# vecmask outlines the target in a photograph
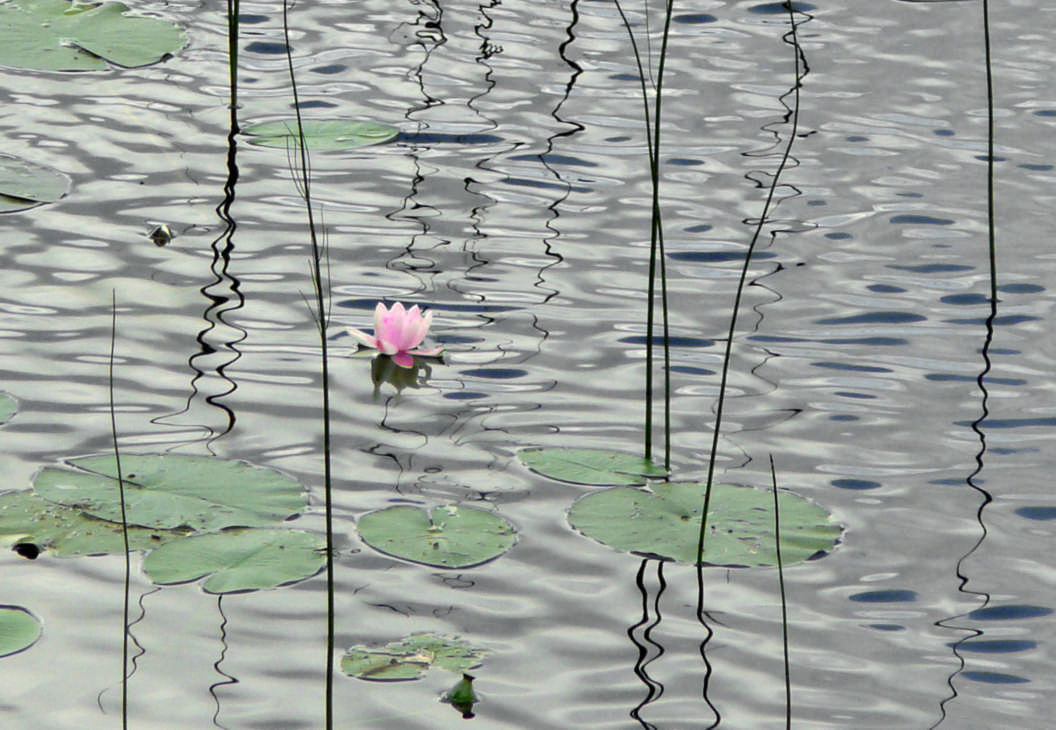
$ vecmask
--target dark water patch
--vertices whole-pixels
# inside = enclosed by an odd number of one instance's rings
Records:
[[[641,81],[641,77],[635,74],[621,73],[610,75],[608,78],[619,81],[626,81],[639,82]]]
[[[827,344],[844,345],[890,346],[899,346],[908,345],[909,341],[903,338],[881,337],[867,337],[865,338],[828,339],[822,341]]]
[[[460,345],[486,342],[484,337],[474,337],[462,335],[444,334],[437,334],[432,337],[438,344],[455,344]]]
[[[1032,650],[1037,648],[1037,642],[1032,640],[992,639],[994,640],[973,640],[964,642],[947,644],[951,647],[962,651],[991,654],[1013,653]]]
[[[287,51],[287,47],[284,43],[255,41],[248,44],[245,48],[246,51],[254,53],[272,55],[285,55]]]
[[[916,602],[918,595],[915,591],[904,589],[889,589],[887,590],[870,591],[856,594],[849,596],[849,600],[857,602],[876,603]]]
[[[929,373],[924,376],[927,380],[935,382],[977,382],[977,376],[973,376],[950,373]],[[1010,378],[992,378],[988,377],[986,383],[1014,386],[1023,386],[1028,382],[1024,379]]]
[[[1027,427],[1049,427],[1056,426],[1056,417],[1044,417],[1040,418],[1006,419],[985,419],[979,426],[985,429],[1009,429]],[[975,422],[955,422],[961,426],[970,426]]]
[[[295,107],[302,109],[325,108],[333,108],[337,106],[336,104],[319,100],[301,102]]]
[[[858,135],[854,135],[844,138],[849,142],[862,142],[869,141],[869,137]]]
[[[999,157],[995,156],[991,158],[991,157],[984,155],[975,156],[975,159],[986,162],[992,161],[995,162],[1002,162],[1007,161],[1007,158]]]
[[[503,380],[515,379],[526,376],[528,373],[526,370],[514,368],[478,368],[474,369],[460,371],[460,374],[468,376],[488,379]]]
[[[1037,116],[1048,117],[1056,117],[1056,110],[1039,110],[1033,113]]]
[[[678,365],[673,365],[670,369],[675,372],[692,375],[702,375],[707,376],[714,375],[715,371],[709,369],[690,366]]]
[[[895,311],[877,311],[846,317],[828,318],[819,320],[815,320],[814,324],[827,325],[870,324],[902,324],[923,321],[927,320],[924,316],[907,312]]]
[[[818,200],[807,201],[807,205],[812,206],[824,206],[828,204],[827,201]]]
[[[728,251],[701,251],[699,252],[681,252],[669,254],[669,258],[673,260],[699,262],[717,263],[733,261],[743,261],[748,252]],[[776,254],[769,252],[756,252],[752,254],[753,260],[760,259],[768,259],[775,258]]]
[[[477,313],[493,313],[517,311],[523,308],[504,305],[431,303],[422,307],[425,310]],[[374,311],[379,300],[373,299],[354,299],[336,302],[338,307],[353,309]],[[400,301],[407,307],[413,306],[415,302],[406,300],[402,300],[397,297],[391,301]]]
[[[907,271],[914,273],[921,273],[925,274],[936,273],[944,273],[970,271],[976,268],[968,265],[934,263],[911,266],[912,265],[905,265],[889,264],[888,268]]]
[[[1016,509],[1015,514],[1028,519],[1040,521],[1047,521],[1056,519],[1056,506],[1031,506]]]
[[[984,304],[989,301],[989,297],[982,294],[975,294],[967,293],[965,294],[958,294],[941,297],[940,301],[947,304],[951,304],[959,306],[966,306]]]
[[[696,166],[703,165],[705,161],[689,158],[672,158],[665,161],[666,164],[678,166]]]
[[[333,64],[310,69],[311,72],[326,75],[330,75],[339,73],[348,69],[348,66],[344,64]]]
[[[515,161],[540,161],[552,165],[560,165],[590,167],[599,167],[596,163],[581,159],[573,156],[553,153],[546,153],[542,154],[520,155],[509,158]]]
[[[905,293],[907,290],[901,287],[890,285],[878,284],[868,285],[867,289],[876,293]]]
[[[465,391],[455,391],[457,392],[446,393],[442,394],[444,398],[454,400],[465,400],[485,398],[489,396],[484,393]]]
[[[789,14],[791,4],[791,10],[798,12],[805,13],[816,9],[816,6],[803,2],[779,2],[777,3],[767,3],[749,7],[748,11],[755,14],[766,15],[770,15]]]
[[[930,225],[950,225],[954,223],[953,220],[920,215],[905,214],[892,217],[889,222],[893,224]]]
[[[852,235],[848,233],[844,232],[834,232],[825,234],[825,238],[832,240],[842,240],[851,239]]]
[[[453,134],[430,132],[402,132],[393,138],[393,142],[403,142],[413,144],[429,145],[438,144],[461,144],[465,145],[480,144],[492,144],[502,142],[503,138],[495,135],[475,133],[459,134]]]
[[[877,366],[854,365],[838,362],[828,362],[821,361],[811,363],[812,366],[852,372],[889,373],[893,371],[888,368]]]
[[[674,347],[710,347],[714,345],[714,340],[686,337],[668,337],[669,344]],[[620,338],[618,341],[622,343],[633,344],[646,344],[647,340],[647,336],[636,335]],[[663,345],[663,337],[653,336],[653,345]]]
[[[696,14],[686,14],[673,16],[672,21],[676,23],[689,24],[700,24],[716,22],[718,18],[712,15],[701,13]]]
[[[889,632],[894,631],[901,631],[905,630],[905,627],[900,625],[894,624],[869,624],[868,627],[876,630]]]
[[[1029,315],[1005,315],[994,318],[993,323],[994,326],[1009,326],[1030,321],[1038,320],[1040,317]],[[962,325],[985,325],[988,318],[981,318],[951,319],[944,321],[949,324]]]
[[[684,229],[686,232],[695,233],[705,232],[712,229],[712,226],[707,224],[700,224]]]
[[[1006,605],[981,608],[973,611],[968,614],[969,619],[986,621],[995,620],[1018,620],[1035,618],[1052,614],[1053,610],[1044,606],[1022,605]]]
[[[270,21],[269,17],[264,15],[244,14],[239,14],[238,19],[239,23],[249,25],[265,23]]]
[[[955,136],[955,131],[948,129],[937,129],[932,131],[934,135],[941,136]]]
[[[1036,171],[1050,171],[1053,169],[1053,165],[1045,164],[1022,164],[1018,166],[1026,170]]]
[[[882,485],[876,481],[848,478],[840,478],[832,481],[831,485],[841,489],[858,490],[869,490],[878,488]]]
[[[830,421],[847,422],[853,421],[857,421],[860,419],[856,416],[845,414],[840,415],[834,415],[830,417]]]
[[[876,399],[877,396],[870,394],[845,391],[838,391],[833,393],[834,396],[856,399]]]
[[[1001,673],[984,671],[963,671],[959,676],[973,681],[991,684],[1012,684],[1027,683],[1031,680],[1019,676]]]
[[[579,193],[587,193],[592,192],[592,188],[579,186],[572,186],[546,181],[532,180],[524,178],[506,178],[503,182],[508,185],[514,186],[529,187],[539,189],[549,189],[563,191],[571,191]]]
[[[803,338],[785,336],[765,335],[752,335],[747,338],[748,340],[758,342],[783,343],[803,342],[810,341]]]
[[[1039,293],[1045,291],[1044,287],[1038,285],[1022,283],[1024,284],[1008,284],[998,286],[998,290],[1002,292],[1019,294],[1034,293]]]

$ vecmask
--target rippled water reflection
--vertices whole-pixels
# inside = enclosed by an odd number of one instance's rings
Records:
[[[780,608],[774,571],[706,571],[706,628],[696,619],[693,571],[613,552],[570,531],[563,514],[582,489],[532,476],[510,457],[522,445],[574,445],[635,450],[640,447],[650,191],[636,67],[612,3],[369,3],[322,2],[294,9],[292,45],[306,114],[390,122],[402,131],[389,145],[312,156],[313,187],[326,225],[334,308],[338,644],[384,643],[421,629],[460,634],[491,651],[478,675],[478,723],[490,728],[778,728],[784,719]],[[848,529],[834,555],[788,569],[794,724],[798,728],[1045,727],[1051,715],[1054,503],[1049,490],[1056,344],[1048,329],[1054,262],[1043,226],[1054,199],[1054,10],[1017,0],[993,8],[999,303],[983,412],[979,380],[988,305],[985,94],[981,16],[977,2],[796,3],[805,75],[793,155],[750,268],[719,457],[720,479],[765,487],[772,453],[782,485],[827,506]],[[20,399],[20,413],[3,428],[5,487],[24,489],[41,465],[110,448],[106,367],[111,290],[119,296],[118,418],[126,449],[237,457],[288,471],[313,489],[313,507],[297,526],[322,528],[318,348],[303,296],[310,288],[304,215],[283,151],[236,144],[237,182],[228,163],[226,25],[221,7],[153,3],[142,8],[184,24],[192,43],[177,57],[150,68],[73,75],[3,70],[3,151],[66,171],[74,184],[62,202],[2,217],[4,389]],[[788,133],[793,57],[781,4],[715,3],[676,10],[665,87],[663,174],[672,324],[673,458],[679,478],[704,476],[731,296]],[[324,581],[217,600],[194,585],[156,589],[134,570],[139,655],[131,682],[133,725],[173,728],[319,728],[322,719]],[[4,728],[111,727],[119,709],[122,565],[114,558],[29,561],[5,552],[0,603],[27,606],[45,621],[45,638],[29,651],[0,660],[7,688],[0,706]],[[379,556],[353,537],[356,516],[397,500],[433,504],[450,499],[495,508],[518,526],[520,542],[506,557],[470,571],[439,571]],[[436,337],[451,353],[421,388],[379,395],[337,325],[366,326],[380,298],[431,306]],[[443,728],[465,722],[437,699],[453,678],[435,670],[423,682],[382,685],[337,677],[337,713],[341,727]],[[239,121],[269,121],[291,112],[279,10],[273,3],[244,4]],[[162,248],[146,235],[159,222],[177,234]],[[642,34],[646,17],[638,7],[627,8]]]

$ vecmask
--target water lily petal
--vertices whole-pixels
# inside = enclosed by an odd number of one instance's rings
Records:
[[[413,368],[414,360],[411,354],[402,351],[391,355],[391,356],[394,363],[398,366],[404,368]]]
[[[346,329],[347,333],[353,336],[370,348],[377,349],[377,345],[375,337],[356,328],[348,327]]]
[[[407,351],[410,355],[421,356],[434,357],[442,354],[444,349],[443,347],[421,349],[419,348]]]

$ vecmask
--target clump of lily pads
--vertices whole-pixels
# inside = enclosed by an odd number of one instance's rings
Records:
[[[354,646],[348,649],[341,661],[341,669],[346,675],[360,679],[378,681],[403,681],[421,679],[431,667],[461,674],[480,665],[486,653],[457,637],[425,632],[412,634],[400,640],[375,648],[363,645]]]

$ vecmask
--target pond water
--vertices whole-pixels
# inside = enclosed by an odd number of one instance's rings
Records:
[[[489,652],[477,671],[477,724],[489,728],[781,728],[785,719],[781,610],[775,570],[706,569],[704,624],[697,619],[694,569],[617,552],[572,531],[564,513],[588,488],[550,481],[524,469],[514,455],[526,445],[641,449],[650,185],[636,66],[615,6],[607,2],[368,2],[307,3],[291,11],[292,46],[305,115],[392,123],[402,134],[386,145],[312,155],[313,194],[325,224],[331,279],[338,650],[428,631],[460,635]],[[803,76],[796,135],[751,266],[735,344],[717,471],[720,481],[766,488],[773,455],[780,485],[826,507],[846,530],[832,555],[786,568],[793,725],[798,728],[1045,727],[1052,718],[1056,504],[1051,494],[1056,348],[1050,326],[1056,261],[1043,231],[1056,183],[1056,9],[1016,0],[992,8],[999,307],[987,364],[987,104],[982,12],[979,2],[886,1],[796,6]],[[137,10],[181,23],[190,45],[160,65],[75,74],[2,69],[0,151],[65,171],[73,184],[60,202],[2,216],[3,389],[19,399],[19,412],[2,428],[4,488],[27,489],[41,466],[111,449],[107,368],[112,291],[118,299],[115,395],[124,450],[222,456],[286,471],[310,489],[312,505],[295,526],[323,529],[319,346],[305,297],[311,290],[305,213],[284,151],[237,143],[230,206],[226,10],[215,3],[144,3]],[[787,9],[754,1],[676,6],[666,71],[662,171],[672,336],[672,468],[677,479],[702,479],[707,469],[724,343],[740,267],[789,136],[796,64]],[[145,577],[133,555],[135,669],[129,684],[131,725],[170,728],[321,728],[326,606],[322,575],[286,588],[217,598],[195,583],[158,589]],[[41,641],[2,660],[1,724],[10,730],[115,727],[120,720],[122,558],[26,558],[0,554],[0,604],[25,606],[45,624]],[[439,570],[379,555],[354,536],[359,515],[397,502],[474,504],[498,511],[518,528],[518,544],[502,558],[470,570]],[[431,306],[434,336],[449,352],[420,389],[375,389],[343,326],[367,327],[378,299]],[[438,699],[455,677],[436,668],[419,682],[377,683],[337,676],[334,710],[340,727],[449,728],[467,721]],[[242,4],[239,122],[282,119],[292,112],[279,6],[273,3]],[[661,16],[628,6],[642,49],[657,54]],[[146,234],[161,222],[177,236],[160,248]]]

